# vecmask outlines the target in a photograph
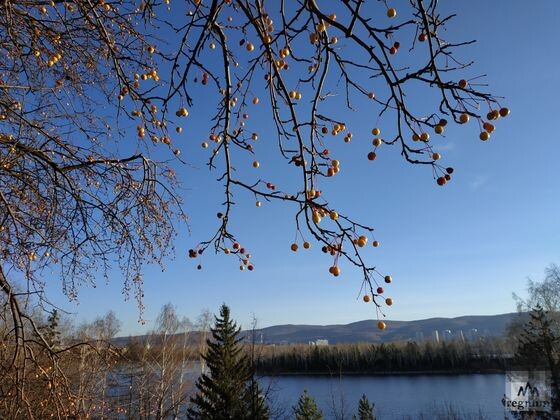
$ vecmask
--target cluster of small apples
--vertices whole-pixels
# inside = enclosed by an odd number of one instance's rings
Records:
[[[331,273],[334,277],[338,277],[341,273],[341,270],[339,266],[338,265],[334,265],[330,267],[329,268],[329,273]]]
[[[452,180],[451,175],[454,171],[455,170],[451,167],[449,167],[445,169],[445,174],[437,178],[436,182],[439,186],[443,186],[448,182]]]
[[[157,82],[158,80],[159,82],[159,76],[157,72],[157,69],[154,68],[149,71],[140,75],[139,75],[138,79],[145,81],[149,79],[152,79]],[[135,80],[138,81],[136,78],[136,74],[135,76]]]
[[[430,140],[430,136],[429,133],[425,132],[423,132],[419,134],[415,133],[413,133],[412,138],[412,140],[416,142],[418,141],[427,142]],[[439,124],[435,126],[437,127],[444,127],[438,123]],[[443,130],[442,130],[440,134],[443,133]]]
[[[378,329],[383,330],[385,330],[387,326],[385,322],[383,321],[378,321],[377,324]],[[386,298],[384,303],[388,306],[392,306],[394,302],[392,298]],[[376,291],[377,292],[376,296],[380,296],[384,293],[384,289],[382,287],[378,287]],[[391,283],[393,278],[389,275],[388,275],[384,277],[385,284],[386,283]],[[371,299],[369,295],[365,295],[363,298],[364,302],[368,303]]]
[[[129,93],[129,91],[128,87],[124,86],[125,87],[122,87],[119,93],[118,98],[119,101],[123,101],[125,96]]]
[[[327,176],[330,177],[334,176],[336,174],[340,171],[340,163],[338,160],[334,159],[333,158],[330,162],[331,166],[328,167],[327,172]]]
[[[62,57],[62,55],[59,51],[59,53],[53,54],[49,60],[47,62],[47,66],[50,67],[54,66]]]
[[[334,124],[331,132],[332,136],[336,136],[340,133],[346,130],[347,126],[343,123],[337,123],[335,124]],[[328,129],[327,127],[323,127],[322,130],[322,134],[326,134],[328,133]]]
[[[237,255],[241,262],[242,263],[239,268],[242,272],[246,269],[250,271],[254,271],[254,265],[250,261],[251,256],[246,249],[236,242],[232,244],[233,251],[228,248],[223,248],[223,251],[226,255],[233,254]]]
[[[483,122],[482,126],[483,130],[479,135],[480,140],[485,141],[489,140],[491,133],[495,130],[495,126],[488,121],[493,121],[498,119],[501,117],[507,117],[510,113],[510,109],[503,107],[499,109],[490,110],[487,114],[487,121]],[[462,124],[467,124],[470,118],[468,113],[465,112],[459,115],[459,122]],[[457,83],[458,87],[462,89],[466,89],[468,85],[468,80],[462,79]]]
[[[333,210],[328,210],[322,207],[314,207],[312,210],[312,219],[315,224],[319,224],[323,218],[328,216],[331,220],[335,221],[338,220],[339,216],[337,212]],[[318,196],[316,191],[314,197],[315,198],[320,196],[320,191]]]
[[[267,27],[265,29],[267,33],[263,36],[263,39],[264,43],[269,44],[272,42],[272,38],[269,34],[274,32],[274,25],[273,27],[274,22],[273,21],[268,14],[263,14],[263,17],[262,24]]]
[[[373,146],[377,149],[382,143],[382,139],[378,137],[377,137],[372,140],[372,142]],[[375,151],[372,151],[368,153],[367,157],[369,161],[373,161],[376,159],[377,155]],[[371,132],[373,136],[378,136],[381,134],[381,130],[379,128],[375,127],[376,128],[373,128]]]
[[[353,244],[361,248],[365,247],[367,244],[368,240],[367,236],[363,235],[353,239]]]
[[[309,66],[308,67],[308,72],[311,73],[312,73],[319,67],[319,63],[315,62],[315,63]]]
[[[376,290],[376,293],[373,294],[374,297],[383,295],[384,291],[383,287],[378,286]],[[392,298],[387,298],[386,297],[385,302],[387,306],[392,306],[394,302]],[[370,295],[366,294],[363,297],[363,301],[368,304],[371,300],[371,299]]]
[[[290,51],[288,47],[286,47],[281,49],[280,48],[279,54],[282,59],[283,59],[289,56],[290,55]]]
[[[292,243],[294,244],[291,244],[290,248],[293,252],[297,252],[299,248],[298,244],[296,243]],[[309,249],[311,248],[311,244],[307,241],[304,241],[303,244],[303,248],[305,249]]]
[[[316,31],[311,33],[309,36],[309,39],[312,44],[316,44],[318,42],[320,38],[320,34],[326,31],[327,28],[330,27],[330,22],[326,21],[319,23],[316,27]],[[331,14],[328,16],[330,20],[335,21],[336,19],[336,14]],[[333,44],[337,42],[335,37],[335,42],[333,42]],[[333,39],[331,39],[332,43]]]
[[[328,253],[332,256],[334,256],[339,252],[342,250],[342,244],[338,244],[334,243],[332,244],[323,246],[321,250],[322,250],[323,253]]]
[[[304,168],[307,164],[307,162],[306,160],[301,158],[302,157],[298,155],[291,157],[290,163],[294,163],[296,167],[304,166]]]
[[[209,77],[208,73],[204,72],[202,76],[202,80],[201,81],[202,85],[207,85]]]
[[[187,117],[189,115],[188,110],[184,107],[180,107],[176,112],[176,116],[179,117]]]
[[[400,42],[394,42],[393,47],[392,45],[389,51],[391,55],[395,55],[398,51],[400,47]]]
[[[310,189],[312,190],[308,190],[306,194],[307,200],[309,200],[310,201],[318,198],[321,197],[321,191],[319,190]]]
[[[491,121],[497,120],[501,117],[507,117],[510,113],[510,109],[503,107],[498,110],[493,110],[489,111],[487,115],[487,119]],[[495,131],[495,126],[488,121],[483,122],[483,127],[484,131],[481,132],[479,136],[480,140],[486,141],[490,138],[490,134]]]
[[[204,250],[204,249],[200,248],[202,249],[189,249],[188,252],[188,257],[193,259],[198,257],[203,254]],[[203,268],[201,264],[198,264],[197,267],[198,270],[200,270]]]
[[[212,132],[209,136],[209,140],[217,144],[218,144],[222,141],[222,137],[221,135],[217,135],[213,133]],[[204,141],[201,143],[201,147],[207,149],[209,146],[208,142]]]
[[[289,96],[291,99],[300,100],[302,99],[302,95],[301,92],[300,92],[293,90],[289,92]]]

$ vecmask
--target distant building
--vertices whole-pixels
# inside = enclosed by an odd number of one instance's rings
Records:
[[[309,344],[311,346],[327,346],[329,345],[329,341],[326,339],[318,339],[314,341],[310,341]]]
[[[434,330],[432,333],[432,339],[437,343],[439,343],[440,339],[439,337],[439,333],[438,330]]]
[[[442,336],[441,339],[445,341],[450,341],[452,338],[452,331],[448,329],[442,332]]]
[[[467,340],[472,341],[473,341],[479,338],[479,334],[478,329],[474,328],[467,331],[466,338]]]

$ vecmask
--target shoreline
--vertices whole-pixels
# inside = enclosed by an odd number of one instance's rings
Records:
[[[435,376],[439,375],[444,376],[474,375],[489,374],[503,374],[507,371],[503,369],[493,369],[489,370],[472,371],[460,370],[422,371],[407,371],[367,372],[357,372],[353,371],[347,372],[344,371],[338,372],[323,371],[319,372],[267,372],[257,371],[257,375],[270,377],[289,376],[327,376],[331,377],[348,376],[368,376],[372,377],[379,376]]]

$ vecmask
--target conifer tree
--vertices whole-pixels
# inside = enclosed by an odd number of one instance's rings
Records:
[[[305,389],[298,401],[297,405],[293,407],[294,414],[296,420],[323,420],[323,413],[318,407],[313,397],[309,395],[310,394]]]
[[[215,318],[215,325],[211,330],[212,338],[207,341],[208,349],[207,354],[203,356],[208,368],[209,372],[201,375],[196,384],[198,392],[191,400],[191,406],[188,411],[188,419],[267,419],[269,415],[264,399],[257,383],[254,378],[254,370],[240,344],[241,339],[238,337],[240,329],[230,317],[230,310],[224,303],[220,309],[220,316]]]
[[[357,419],[360,420],[374,420],[375,418],[373,411],[375,404],[371,404],[365,394],[364,393],[359,401],[358,411],[358,415]]]
[[[60,320],[60,316],[57,310],[55,308],[47,319],[47,323],[39,329],[44,338],[50,346],[54,349],[58,349],[61,345],[61,341],[60,326],[59,327]]]
[[[558,332],[558,324],[552,319],[553,317],[538,304],[530,313],[530,318],[525,327],[521,335],[519,344],[516,354],[516,359],[525,367],[529,369],[545,369],[549,371],[551,376],[552,406],[552,410],[556,413],[560,413],[560,335]]]

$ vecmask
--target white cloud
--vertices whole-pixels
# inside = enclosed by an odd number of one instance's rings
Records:
[[[474,190],[478,190],[486,184],[488,180],[486,176],[480,175],[476,175],[469,183],[469,187]]]

